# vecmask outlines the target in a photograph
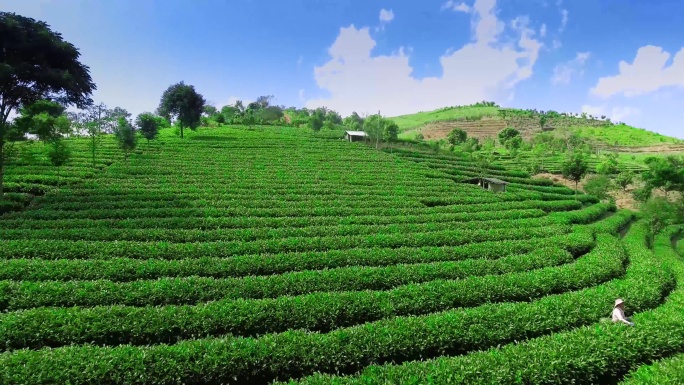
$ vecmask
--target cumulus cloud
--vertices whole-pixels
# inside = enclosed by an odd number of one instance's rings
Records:
[[[554,68],[554,72],[551,81],[554,84],[568,84],[571,80],[574,75],[577,74],[581,76],[584,73],[583,68],[586,62],[590,56],[590,52],[581,52],[576,54],[575,58],[567,62],[559,64]]]
[[[394,18],[394,14],[392,10],[391,9],[389,10],[381,9],[379,16],[379,18],[380,22],[387,23],[393,20]]]
[[[674,86],[684,87],[684,47],[678,51],[669,65],[668,64],[671,54],[656,46],[648,45],[638,49],[635,59],[631,64],[624,61],[619,61],[619,70],[617,75],[599,78],[597,85],[590,90],[591,94],[605,98],[620,94],[629,97],[653,92],[665,87]]]
[[[472,10],[472,8],[463,2],[457,2],[453,0],[449,0],[443,4],[441,8],[443,10],[450,10],[459,12],[470,13]]]
[[[341,28],[338,37],[328,50],[330,61],[314,68],[314,77],[318,87],[328,91],[330,97],[308,100],[306,106],[310,108],[326,106],[346,115],[354,111],[361,113],[380,111],[384,115],[396,115],[434,109],[447,105],[467,104],[492,98],[497,95],[508,96],[515,85],[531,76],[542,44],[534,38],[535,32],[528,27],[529,21],[525,16],[515,19],[509,27],[516,37],[515,43],[502,43],[500,38],[505,29],[505,24],[496,17],[495,10],[496,0],[477,0],[472,8],[472,41],[457,50],[449,50],[439,58],[443,76],[418,79],[414,78],[407,53],[401,48],[395,54],[372,56],[376,42],[371,36],[367,27],[357,28],[353,25]]]
[[[615,106],[610,108],[605,105],[598,106],[586,105],[582,105],[582,112],[592,115],[596,117],[605,116],[615,122],[622,121],[626,118],[635,116],[640,114],[641,110],[637,108],[631,107]]]

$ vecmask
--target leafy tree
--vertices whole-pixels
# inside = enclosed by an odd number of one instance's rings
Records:
[[[270,106],[271,102],[274,98],[274,96],[272,95],[267,95],[263,96],[259,96],[254,103],[250,103],[250,105],[254,104],[255,105],[251,108],[254,109],[264,109]]]
[[[465,142],[467,138],[467,132],[462,129],[458,128],[454,128],[447,136],[447,140],[450,144],[455,145],[457,145]]]
[[[657,234],[664,228],[670,224],[683,221],[681,208],[675,203],[671,202],[665,197],[651,197],[639,206],[643,218],[647,224],[650,232],[652,243],[656,234]]]
[[[383,123],[383,136],[384,140],[391,142],[396,142],[398,139],[398,133],[399,129],[397,124],[392,121],[386,120]]]
[[[205,105],[203,109],[203,112],[206,116],[210,117],[215,115],[219,113],[218,112],[217,108],[211,105]]]
[[[545,114],[541,114],[539,117],[539,124],[541,129],[543,130],[546,125],[546,124],[548,120],[548,116]]]
[[[96,166],[96,151],[99,145],[101,134],[105,132],[110,132],[114,130],[113,111],[108,109],[104,103],[99,103],[101,104],[88,106],[84,111],[69,115],[73,125],[78,133],[89,137],[89,148],[91,152],[93,168]]]
[[[595,175],[588,178],[584,185],[584,191],[588,194],[592,195],[602,200],[610,199],[609,192],[613,189],[612,184],[612,180],[608,176],[604,175]]]
[[[245,108],[242,101],[240,100],[236,100],[234,104],[234,107],[240,115],[241,114],[245,111]]]
[[[124,151],[125,159],[128,160],[128,156],[131,151],[134,150],[137,144],[137,137],[134,128],[129,121],[122,117],[118,118],[118,125],[115,131],[115,136],[117,140],[119,147]]]
[[[523,143],[522,138],[519,136],[514,136],[506,141],[505,143],[505,147],[510,150],[511,150],[512,153],[517,153],[517,149],[518,150],[522,147]]]
[[[516,137],[520,137],[520,132],[514,128],[508,127],[504,129],[498,134],[499,141],[501,145],[506,146],[506,143],[510,140]]]
[[[185,127],[195,130],[199,126],[201,117],[205,104],[205,100],[202,95],[196,92],[194,86],[185,84],[182,82],[172,85],[163,93],[157,114],[168,119],[173,118],[177,119],[179,125],[181,138],[183,138],[183,131]]]
[[[68,161],[71,155],[71,151],[64,143],[61,139],[54,139],[49,142],[48,152],[47,155],[51,162],[57,169],[58,188],[60,184],[60,171],[61,167]]]
[[[324,122],[320,115],[316,114],[310,116],[309,121],[308,123],[310,128],[315,132],[316,132],[320,131],[324,124]]]
[[[136,125],[138,129],[141,133],[143,137],[147,139],[148,142],[156,138],[158,134],[161,123],[162,118],[148,112],[145,112],[138,115],[136,119]]]
[[[4,195],[4,168],[6,157],[4,153],[5,145],[14,138],[23,136],[18,126],[8,123],[10,113],[24,106],[29,106],[42,99],[53,100],[65,106],[72,105],[82,108],[92,103],[90,96],[96,87],[91,78],[88,67],[79,62],[80,53],[73,45],[63,40],[60,34],[51,30],[46,23],[12,13],[0,12],[0,186],[0,200]]]
[[[578,153],[572,153],[563,163],[561,169],[562,175],[566,178],[570,180],[575,182],[575,194],[577,194],[577,188],[578,184],[587,173],[588,171],[588,166],[587,162],[585,158],[582,154]]]
[[[343,123],[345,127],[346,127],[350,130],[357,131],[359,131],[363,129],[363,122],[364,122],[363,118],[359,116],[356,112],[351,112],[353,113],[349,116],[343,119]]]
[[[126,110],[120,107],[115,107],[109,114],[109,118],[112,123],[116,123],[109,126],[112,130],[116,128],[116,124],[118,124],[119,118],[123,118],[127,120],[129,120],[131,116],[131,113],[130,113]],[[111,131],[104,131],[108,133]]]
[[[25,106],[20,109],[20,116],[14,120],[14,125],[15,129],[22,133],[27,133],[35,135],[41,140],[47,141],[59,138],[69,133],[72,125],[64,113],[65,109],[61,104],[47,100],[39,100],[32,104]]]
[[[607,154],[605,159],[596,166],[596,172],[600,174],[608,175],[617,174],[619,171],[618,156],[615,152],[610,154]]]
[[[258,111],[258,115],[260,120],[266,123],[270,123],[276,121],[280,119],[284,116],[283,109],[278,106],[268,106]]]
[[[635,174],[631,171],[627,170],[622,170],[615,178],[615,183],[625,191],[628,186],[633,183],[634,178]]]
[[[651,157],[645,160],[649,169],[642,173],[642,178],[648,188],[655,188],[660,189],[667,194],[669,191],[677,191],[684,192],[684,158],[672,155],[665,157]]]

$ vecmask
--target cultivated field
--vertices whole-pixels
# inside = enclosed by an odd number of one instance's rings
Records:
[[[632,214],[546,180],[532,179],[527,173],[496,164],[484,171],[474,164],[448,156],[397,149],[378,151],[359,143],[315,137],[297,129],[232,127],[191,132],[183,140],[167,135],[125,161],[121,160],[34,200],[25,210],[0,216],[0,383],[83,384],[264,384],[281,381],[314,384],[479,384],[616,383],[641,365],[664,359],[630,376],[630,384],[681,379],[684,348],[684,263],[676,250],[677,228],[669,228],[650,249],[645,227]],[[616,298],[624,298],[637,326],[632,328],[606,322]],[[494,194],[464,181],[483,174],[511,181],[507,192]]]

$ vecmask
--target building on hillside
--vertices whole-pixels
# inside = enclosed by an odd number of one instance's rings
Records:
[[[347,140],[350,142],[365,141],[368,136],[366,132],[362,131],[345,131],[345,140]]]
[[[506,187],[509,183],[499,179],[486,177],[476,177],[478,178],[473,178],[467,181],[469,183],[478,185],[484,189],[494,192],[506,192]]]

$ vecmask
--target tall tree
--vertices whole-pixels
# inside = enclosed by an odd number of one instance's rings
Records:
[[[91,152],[93,169],[96,165],[96,153],[101,137],[104,132],[114,132],[116,122],[113,117],[113,110],[108,109],[104,103],[90,106],[78,113],[69,114],[78,134],[89,137],[89,148]]]
[[[115,132],[115,136],[117,140],[119,146],[123,151],[125,156],[125,160],[128,160],[129,153],[134,150],[137,144],[137,138],[136,133],[133,126],[124,118],[120,117],[118,120],[118,124]]]
[[[448,135],[447,137],[447,141],[451,144],[453,145],[457,145],[465,142],[467,138],[467,132],[462,129],[458,128],[454,128]]]
[[[41,140],[47,141],[60,138],[70,132],[71,124],[67,117],[64,113],[65,109],[61,104],[47,100],[39,100],[32,104],[24,106],[19,110],[20,116],[14,120],[14,125],[16,130],[21,133],[27,133],[35,135]]]
[[[141,133],[143,137],[147,139],[148,142],[156,138],[161,124],[160,120],[164,118],[156,116],[149,112],[145,112],[138,115],[136,119],[136,125],[138,129]]]
[[[79,62],[80,53],[73,45],[65,41],[59,33],[52,31],[46,23],[12,13],[0,12],[0,200],[4,195],[4,146],[10,138],[10,129],[15,125],[9,125],[8,120],[11,112],[42,99],[54,100],[63,105],[73,105],[82,108],[92,103],[90,96],[96,87],[91,78],[88,67]]]
[[[575,194],[577,194],[577,190],[578,184],[587,173],[588,171],[588,164],[584,157],[581,153],[572,153],[563,163],[561,169],[562,175],[568,179],[575,182]]]
[[[205,103],[204,97],[195,91],[194,86],[185,84],[182,82],[172,85],[163,93],[157,113],[161,116],[169,119],[173,118],[177,119],[180,129],[180,135],[183,139],[183,131],[185,127],[195,130],[199,126],[201,117]]]

